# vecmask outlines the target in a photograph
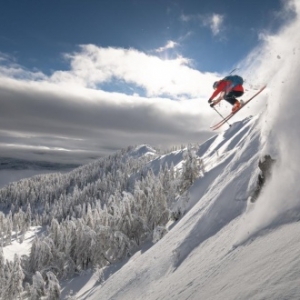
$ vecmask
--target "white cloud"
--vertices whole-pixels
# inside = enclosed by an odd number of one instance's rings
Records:
[[[29,71],[23,68],[23,67],[16,63],[15,58],[11,56],[0,52],[0,77],[10,77],[17,78],[25,80],[40,80],[48,78],[41,72],[36,71],[36,72]]]
[[[146,54],[134,49],[108,48],[103,48],[92,45],[82,45],[81,51],[67,56],[71,64],[71,70],[67,71],[57,71],[50,78],[52,82],[59,83],[79,85],[86,87],[93,88],[102,83],[108,83],[114,80],[118,80],[124,82],[129,85],[132,84],[144,89],[149,97],[165,95],[175,98],[185,95],[189,97],[207,97],[211,90],[211,85],[216,76],[212,74],[204,74],[196,70],[189,67],[189,60],[180,56],[174,59],[162,59],[156,56]],[[169,47],[173,46],[175,42],[170,42]]]
[[[210,28],[210,31],[211,29],[213,35],[216,36],[221,32],[224,25],[224,15],[217,14],[213,13],[215,14],[207,15],[199,15],[198,18],[201,22],[203,26]]]
[[[155,50],[155,52],[159,52],[157,53],[163,52],[169,49],[173,49],[179,45],[179,44],[175,42],[170,40],[171,41],[168,41],[166,45],[163,47],[161,47]]]
[[[189,21],[199,22],[200,20],[200,25],[209,28],[214,36],[216,36],[221,32],[224,27],[224,22],[225,16],[220,14],[213,13],[211,14],[205,14],[189,15],[181,14],[180,19],[184,22],[191,22]]]
[[[188,22],[192,20],[194,17],[195,16],[191,15],[181,14],[180,19],[181,20],[184,22]]]
[[[220,32],[223,25],[224,17],[224,16],[218,14],[214,14],[209,18],[208,23],[209,26],[212,31],[213,35],[218,35]]]

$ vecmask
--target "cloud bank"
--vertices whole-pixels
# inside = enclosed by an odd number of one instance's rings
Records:
[[[206,101],[211,89],[211,84],[216,78],[216,74],[202,73],[192,68],[189,60],[179,56],[174,59],[164,59],[132,49],[103,48],[92,45],[81,45],[79,51],[64,55],[70,65],[69,70],[58,70],[48,76],[38,71],[27,70],[5,56],[0,60],[0,102],[2,108],[0,112],[0,147],[2,155],[19,155],[24,150],[29,157],[44,159],[48,157],[49,152],[64,154],[64,160],[70,150],[74,154],[93,158],[127,146],[144,143],[165,147],[182,143],[203,141],[212,135],[208,130],[212,113]],[[122,88],[117,92],[109,85],[117,85]]]

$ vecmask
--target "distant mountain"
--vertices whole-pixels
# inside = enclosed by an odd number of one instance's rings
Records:
[[[79,164],[66,164],[53,162],[41,161],[32,161],[13,158],[4,157],[0,157],[0,170],[39,170],[41,169],[46,170],[57,171],[61,169],[73,169],[79,166]]]
[[[79,166],[78,164],[68,164],[51,162],[43,161],[34,161],[12,158],[4,157],[0,157],[0,189],[6,185],[12,182],[18,181],[22,179],[32,177],[32,176],[44,174],[56,172],[67,172]]]
[[[157,151],[155,149],[148,145],[139,145],[141,146],[133,147],[132,150],[128,151],[128,156],[134,158],[138,158],[145,155],[156,155],[157,153]]]

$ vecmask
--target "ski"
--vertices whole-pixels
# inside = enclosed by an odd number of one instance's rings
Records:
[[[266,88],[266,85],[265,85],[256,93],[250,98],[244,102],[244,104],[237,110],[233,113],[231,113],[226,117],[223,119],[218,123],[210,127],[213,130],[215,130],[219,128],[223,125],[231,118],[240,110],[245,106]]]

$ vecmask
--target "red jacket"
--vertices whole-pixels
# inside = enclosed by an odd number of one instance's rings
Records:
[[[233,88],[231,88],[231,81],[223,80],[221,80],[218,85],[217,89],[214,92],[210,98],[210,100],[213,100],[219,93],[224,92],[225,92],[225,94],[229,93],[231,91],[239,91],[244,92],[243,86],[239,84]]]

